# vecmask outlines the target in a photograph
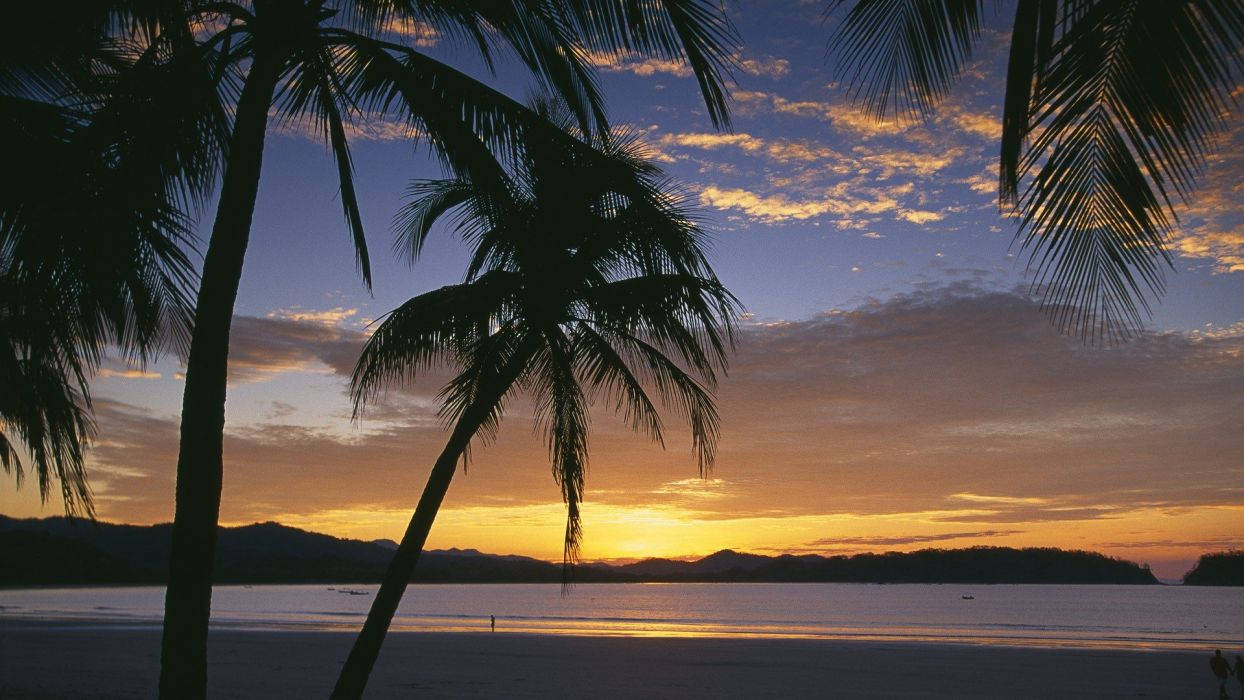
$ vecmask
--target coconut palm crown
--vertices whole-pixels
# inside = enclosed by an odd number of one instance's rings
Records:
[[[227,116],[220,105],[220,91],[229,89],[210,51],[178,51],[193,44],[189,31],[159,33],[130,13],[99,3],[70,14],[50,3],[24,3],[13,6],[0,33],[0,148],[6,155],[11,175],[0,190],[0,467],[16,476],[19,487],[27,472],[33,472],[44,500],[58,481],[67,513],[92,515],[93,505],[85,467],[85,449],[94,431],[89,382],[108,350],[116,350],[139,368],[163,349],[185,349],[195,277],[190,256],[195,242],[191,216],[210,192],[227,132]]]
[[[447,218],[473,252],[464,282],[416,296],[386,316],[366,343],[351,380],[356,414],[385,388],[413,380],[433,366],[448,363],[457,371],[440,392],[441,415],[453,428],[333,695],[357,698],[459,461],[465,461],[470,442],[492,436],[514,396],[525,395],[533,401],[535,419],[547,445],[554,479],[568,508],[563,555],[569,573],[582,533],[580,515],[588,457],[589,409],[595,400],[619,412],[633,428],[662,443],[664,433],[658,405],[673,408],[687,420],[701,473],[712,464],[719,429],[712,391],[732,344],[737,301],[718,281],[704,256],[705,237],[659,171],[645,163],[635,143],[625,138],[606,138],[593,149],[539,141],[526,146],[504,188],[481,187],[461,178],[416,182],[410,190],[415,199],[401,212],[399,245],[415,259],[434,222]]]

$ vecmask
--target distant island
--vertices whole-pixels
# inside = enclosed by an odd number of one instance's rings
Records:
[[[1202,555],[1194,568],[1183,577],[1184,585],[1223,586],[1244,586],[1244,550],[1234,550],[1226,552]]]
[[[1158,584],[1148,567],[1096,553],[1045,548],[974,547],[963,549],[929,549],[908,553],[860,554],[849,556],[791,555],[767,556],[724,550],[694,561],[653,558],[625,565],[590,563],[575,567],[573,580],[578,583],[615,582],[788,582],[1124,584]],[[170,525],[132,526],[57,517],[21,520],[0,516],[0,585],[99,584],[163,584],[166,574]],[[220,528],[216,573],[218,583],[371,583],[379,581],[396,545],[389,540],[366,541],[342,539],[269,522],[234,528]],[[529,583],[562,581],[562,565],[517,555],[491,555],[472,550],[428,550],[421,557],[414,577],[418,583]]]

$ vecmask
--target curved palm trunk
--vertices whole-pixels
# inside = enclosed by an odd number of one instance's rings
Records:
[[[220,198],[197,297],[193,333],[186,373],[176,487],[176,506],[172,534],[163,632],[159,696],[163,698],[203,698],[206,694],[206,647],[223,468],[222,450],[230,326],[257,194],[268,111],[275,90],[280,61],[274,57],[256,56],[240,96]]]
[[[340,674],[331,697],[335,699],[355,699],[361,697],[398,605],[410,580],[439,508],[454,476],[458,462],[479,425],[478,421],[461,420],[457,425],[446,446],[432,469],[419,502],[374,599],[363,627]]]

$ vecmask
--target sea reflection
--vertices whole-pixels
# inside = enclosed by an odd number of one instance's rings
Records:
[[[394,620],[392,630],[489,633],[489,615],[497,617],[497,633],[639,637],[814,638],[850,640],[1062,647],[1185,649],[1244,645],[1244,596],[1227,589],[1155,586],[981,586],[822,584],[583,584],[564,595],[559,585],[431,585],[411,586]],[[213,626],[270,630],[357,630],[367,612],[375,586],[219,586],[213,595]],[[164,590],[156,587],[78,587],[0,591],[0,619],[17,620],[34,618],[146,626],[160,623]]]

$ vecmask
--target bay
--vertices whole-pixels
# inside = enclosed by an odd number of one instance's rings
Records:
[[[852,584],[674,584],[581,584],[568,589],[548,584],[411,585],[392,624],[395,631],[489,632],[489,616],[497,617],[497,632],[607,636],[814,638],[1032,646],[1175,649],[1239,648],[1244,645],[1244,590],[1226,588],[1159,586]],[[353,584],[338,585],[288,585],[219,586],[214,589],[212,622],[215,627],[269,630],[348,630],[360,627],[377,587]],[[96,624],[159,625],[163,610],[163,587],[66,587],[0,590],[0,619],[33,619]]]

